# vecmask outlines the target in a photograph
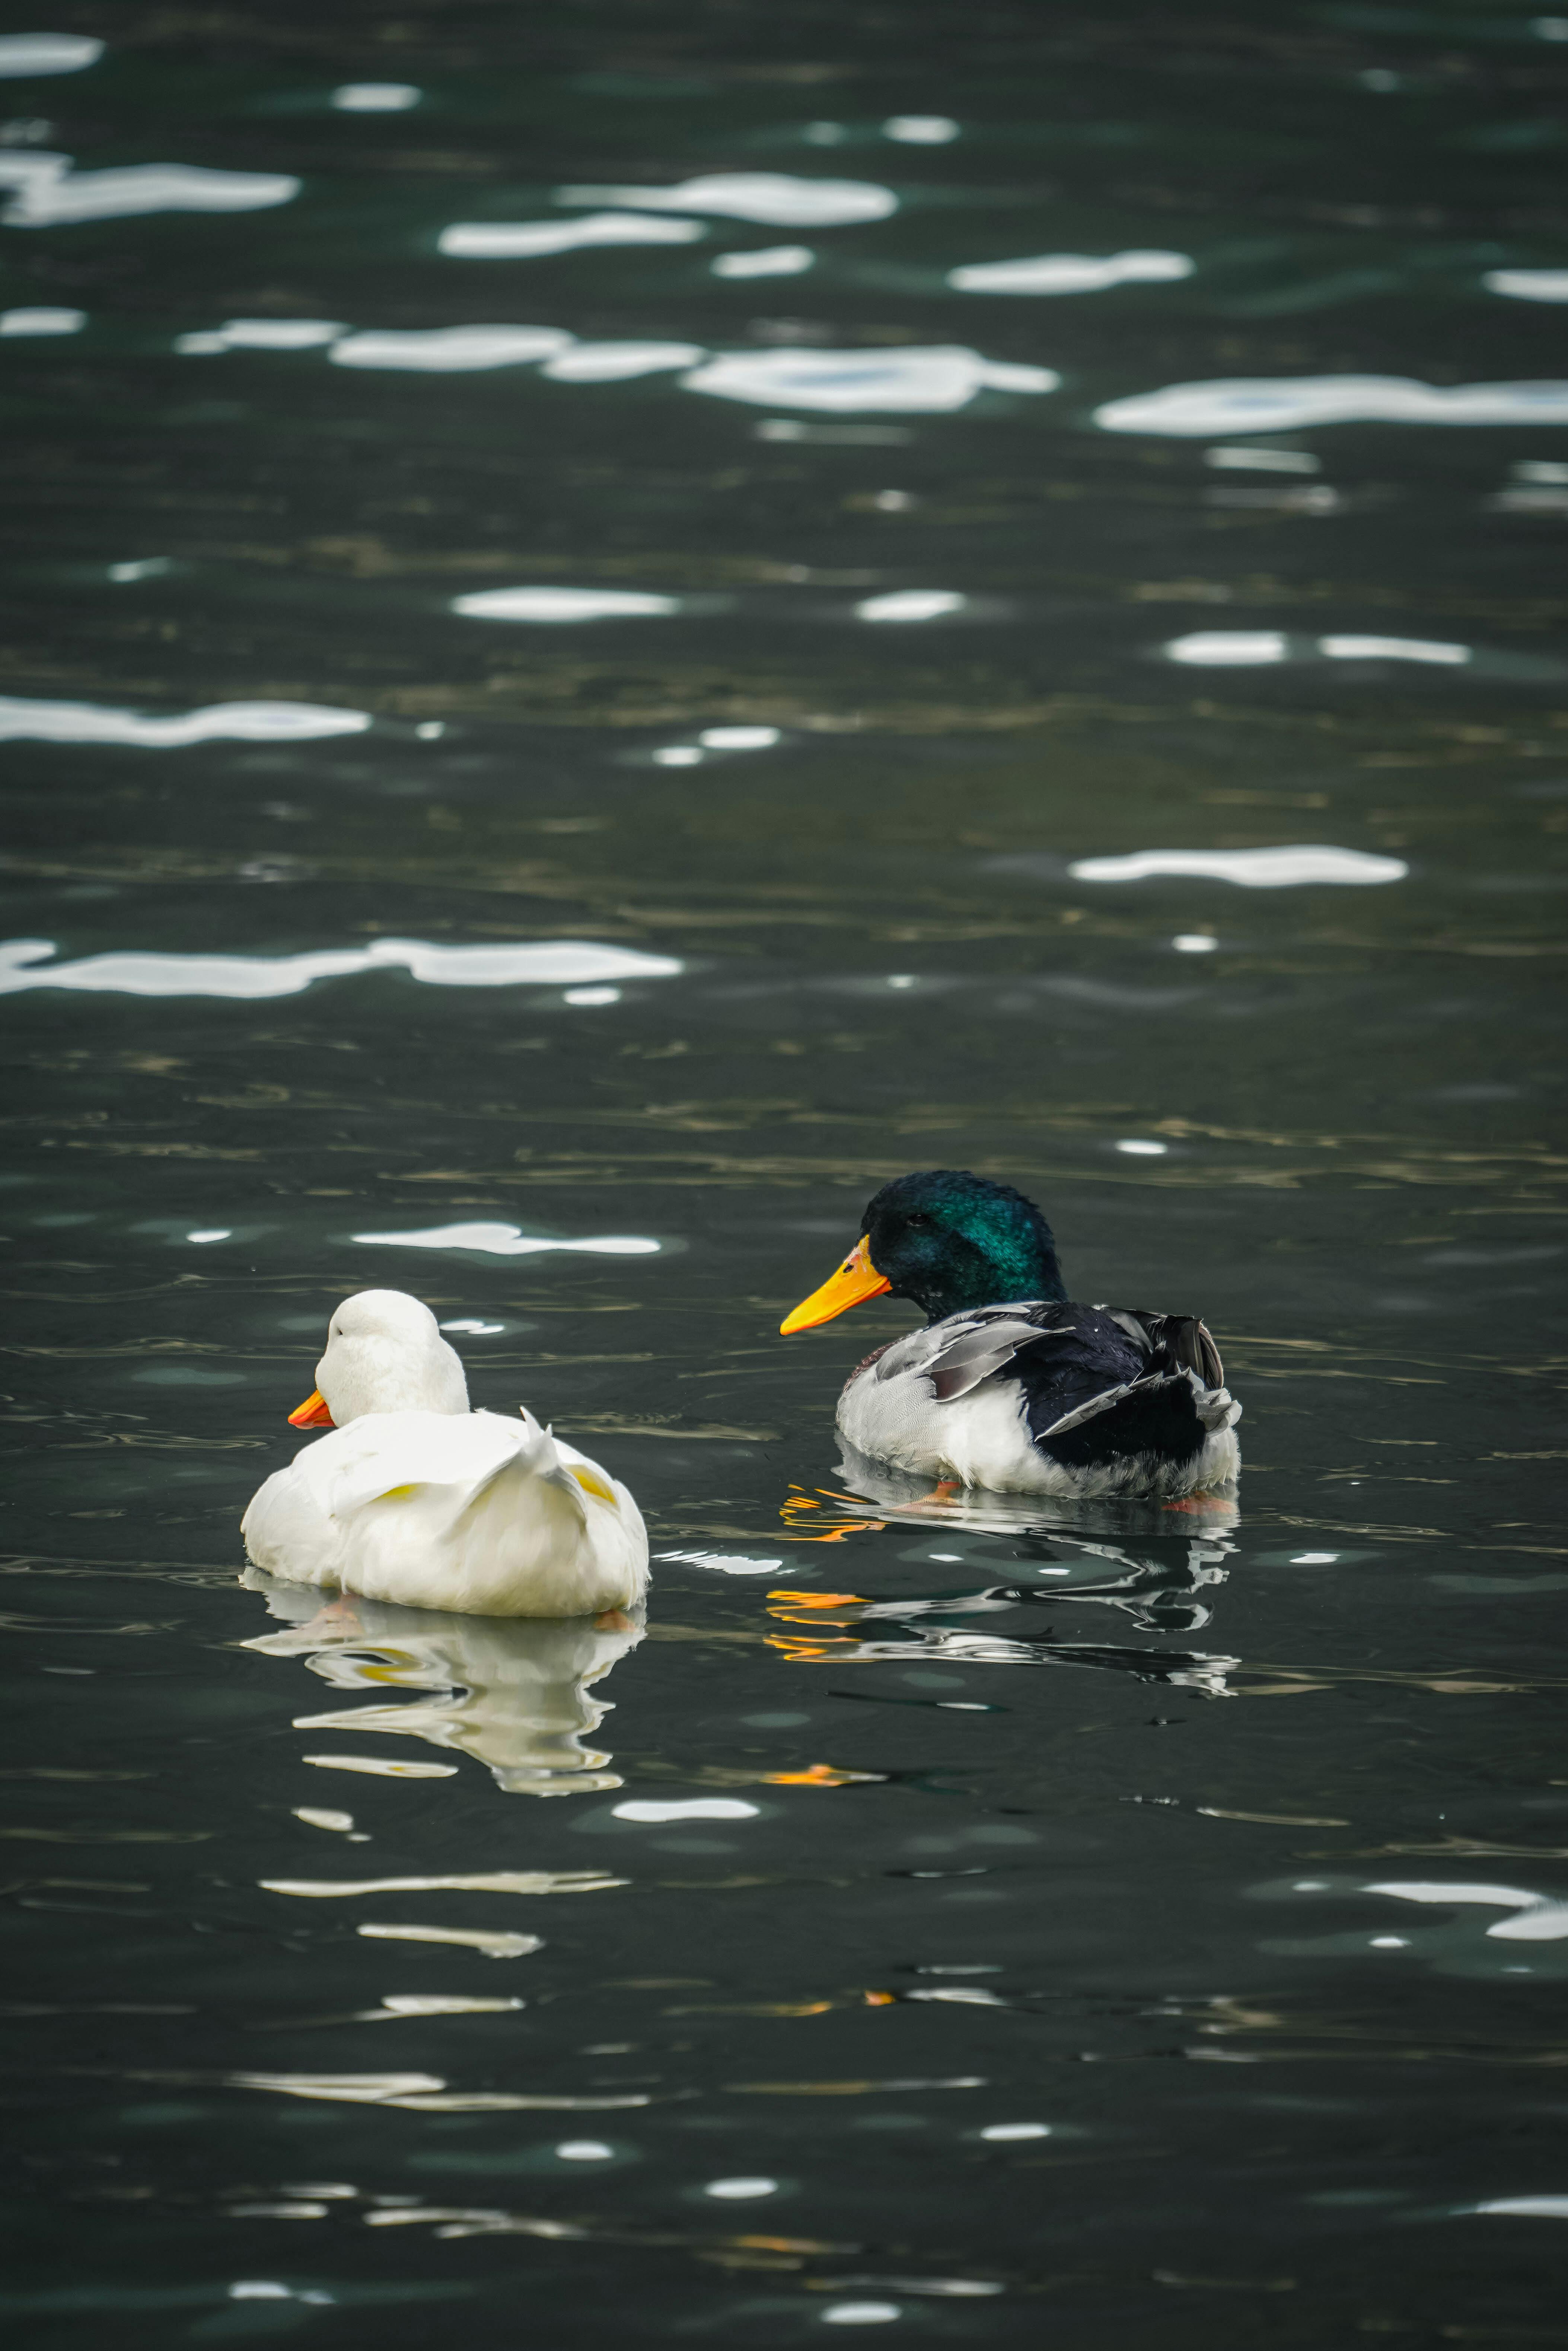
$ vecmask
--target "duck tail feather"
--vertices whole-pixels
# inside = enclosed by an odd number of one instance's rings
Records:
[[[1035,1432],[1035,1441],[1057,1458],[1073,1466],[1084,1466],[1134,1454],[1147,1454],[1172,1460],[1184,1460],[1197,1451],[1209,1433],[1233,1426],[1241,1409],[1222,1387],[1208,1387],[1196,1373],[1186,1367],[1175,1372],[1153,1372],[1103,1392]]]
[[[546,1487],[568,1504],[571,1515],[579,1524],[587,1524],[587,1505],[582,1489],[560,1459],[551,1431],[536,1424],[525,1448],[507,1455],[497,1463],[470,1490],[463,1501],[464,1513],[472,1511],[494,1497],[499,1488],[508,1482]]]
[[[1141,1310],[1103,1310],[1164,1369],[1189,1369],[1207,1387],[1218,1388],[1224,1385],[1224,1368],[1217,1345],[1206,1324],[1197,1316],[1162,1313]]]

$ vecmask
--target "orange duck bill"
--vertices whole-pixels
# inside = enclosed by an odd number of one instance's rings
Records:
[[[869,1257],[867,1239],[863,1236],[845,1260],[823,1284],[795,1308],[780,1325],[781,1335],[789,1335],[827,1322],[863,1301],[890,1290],[890,1280],[877,1272]]]
[[[302,1404],[287,1416],[289,1424],[298,1427],[332,1427],[336,1426],[325,1399],[319,1390],[315,1390]]]

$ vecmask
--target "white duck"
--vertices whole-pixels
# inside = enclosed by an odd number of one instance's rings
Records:
[[[627,1607],[641,1599],[648,1583],[648,1544],[643,1520],[630,1490],[521,1409],[517,1421],[470,1408],[462,1363],[423,1302],[395,1290],[365,1290],[347,1299],[332,1315],[314,1394],[288,1417],[295,1426],[332,1428],[259,1488],[243,1518],[241,1533],[251,1562],[283,1582],[338,1587],[370,1599],[479,1615],[570,1617]]]

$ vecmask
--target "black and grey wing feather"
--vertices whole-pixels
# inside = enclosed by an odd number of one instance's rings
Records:
[[[958,1314],[898,1342],[873,1359],[876,1378],[883,1381],[914,1375],[928,1378],[938,1403],[953,1403],[1045,1341],[1059,1339],[1070,1332],[1069,1310],[1058,1303],[1025,1301]]]
[[[1063,1320],[1065,1310],[1054,1304],[987,1310],[964,1319],[956,1330],[952,1322],[940,1327],[948,1335],[926,1369],[938,1402],[952,1402],[1047,1342],[1057,1342],[1072,1335],[1072,1325]]]
[[[1099,1385],[1096,1391],[1068,1403],[1061,1384],[1036,1387],[1030,1395],[1026,1415],[1039,1448],[1071,1467],[1090,1467],[1134,1454],[1173,1463],[1192,1458],[1211,1435],[1232,1426],[1241,1412],[1225,1386],[1222,1362],[1208,1329],[1196,1317],[1100,1308],[1089,1311],[1094,1318],[1113,1326],[1134,1357],[1118,1377]]]
[[[1135,1454],[1176,1463],[1194,1457],[1210,1434],[1232,1426],[1240,1411],[1224,1386],[1223,1366],[1211,1334],[1197,1317],[1047,1301],[1021,1301],[956,1316],[894,1345],[876,1364],[878,1379],[922,1373],[929,1380],[937,1403],[953,1403],[992,1376],[1004,1375],[1018,1380],[1030,1434],[1041,1451],[1071,1468],[1088,1468]]]

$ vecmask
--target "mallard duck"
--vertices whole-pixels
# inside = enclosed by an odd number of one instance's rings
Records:
[[[642,1597],[648,1581],[648,1544],[643,1520],[631,1492],[595,1462],[559,1441],[524,1408],[517,1420],[470,1409],[463,1365],[425,1304],[398,1290],[365,1290],[348,1299],[333,1312],[314,1393],[287,1417],[293,1426],[334,1431],[307,1446],[253,1496],[240,1530],[251,1562],[283,1582],[339,1587],[371,1599],[480,1615],[569,1617],[629,1607]]]
[[[784,1335],[819,1326],[868,1298],[886,1293],[914,1301],[927,1314],[926,1327],[881,1347],[852,1372],[838,1401],[836,1426],[855,1451],[932,1479],[986,1489],[1089,1499],[1120,1496],[1179,1499],[1228,1484],[1240,1468],[1234,1427],[1242,1409],[1225,1388],[1222,1363],[1208,1331],[1197,1318],[1076,1303],[1067,1297],[1050,1227],[1039,1208],[1013,1188],[962,1170],[912,1173],[882,1187],[863,1212],[860,1239],[837,1270],[783,1321]]]

